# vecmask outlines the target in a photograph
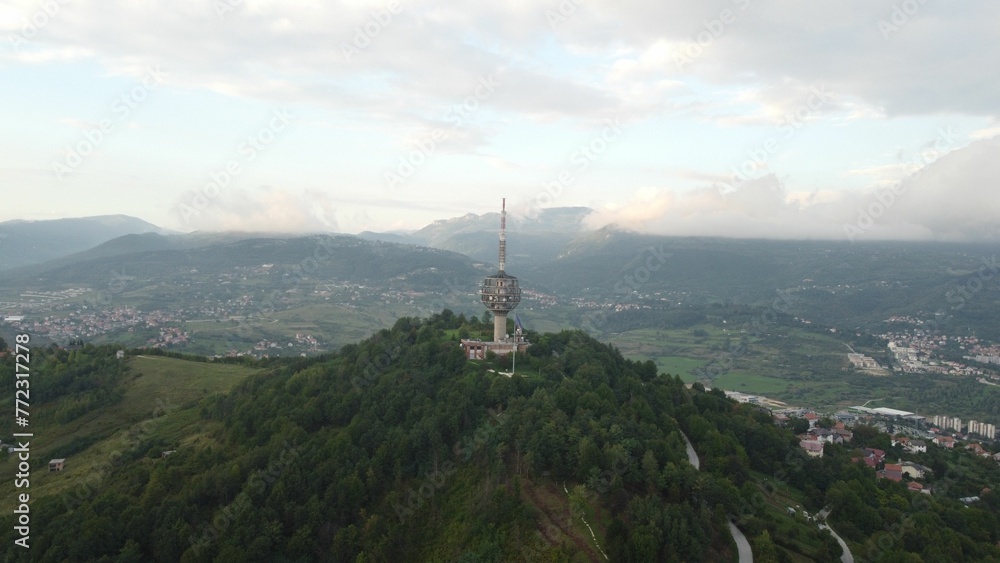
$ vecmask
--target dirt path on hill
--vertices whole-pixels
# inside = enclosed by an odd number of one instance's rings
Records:
[[[538,510],[540,514],[539,521],[540,531],[549,545],[560,547],[567,538],[583,553],[592,561],[601,562],[606,561],[590,543],[589,539],[574,528],[574,521],[569,512],[568,500],[559,488],[552,484],[540,486],[525,478],[522,482],[522,491],[528,502]]]

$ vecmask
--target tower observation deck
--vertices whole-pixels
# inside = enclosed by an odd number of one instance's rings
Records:
[[[507,317],[509,312],[518,306],[521,299],[521,291],[517,277],[505,273],[506,251],[506,222],[505,199],[502,204],[499,238],[499,269],[496,274],[486,277],[483,281],[480,293],[482,303],[494,314],[494,342],[499,343],[507,340]]]

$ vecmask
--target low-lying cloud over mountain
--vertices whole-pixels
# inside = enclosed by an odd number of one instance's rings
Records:
[[[945,154],[938,159],[930,149],[927,154],[928,163],[901,180],[854,191],[790,192],[783,181],[773,174],[744,182],[735,186],[720,184],[684,191],[661,187],[638,189],[628,203],[597,210],[585,220],[592,229],[611,224],[635,230],[660,234],[776,238],[945,240],[958,241],[997,240],[1000,236],[1000,199],[994,194],[1000,172],[1000,137],[994,137]]]

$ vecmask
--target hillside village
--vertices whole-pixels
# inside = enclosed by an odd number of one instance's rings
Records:
[[[970,420],[965,434],[960,419],[941,415],[928,418],[905,411],[885,407],[873,408],[858,406],[833,413],[820,413],[806,408],[790,407],[781,402],[761,396],[737,392],[725,391],[726,396],[739,402],[756,405],[770,413],[777,424],[796,430],[800,448],[810,457],[823,457],[826,448],[835,446],[855,451],[853,460],[875,471],[877,477],[905,483],[911,492],[933,495],[933,487],[926,478],[934,478],[932,469],[920,463],[930,447],[959,451],[969,456],[995,461],[1000,470],[1000,451],[992,451],[997,449],[995,425]],[[851,429],[860,426],[891,435],[890,445],[898,450],[898,455],[893,458],[883,449],[853,446],[854,433]],[[971,503],[978,499],[964,498],[962,502]]]

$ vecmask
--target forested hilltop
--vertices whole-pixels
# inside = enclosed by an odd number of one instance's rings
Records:
[[[88,429],[109,409],[123,409],[143,389],[150,408],[130,410],[129,428],[66,438],[61,450],[34,450],[31,551],[4,547],[4,561],[142,561],[736,561],[737,548],[730,531],[730,520],[749,538],[757,561],[840,561],[841,548],[831,535],[802,514],[830,510],[829,524],[847,540],[856,557],[882,561],[1000,561],[1000,499],[984,489],[1000,486],[994,462],[965,461],[950,451],[927,461],[943,494],[920,496],[852,461],[855,451],[831,444],[823,458],[806,458],[791,431],[775,425],[769,412],[657,372],[654,363],[628,361],[617,350],[578,331],[527,335],[535,344],[516,358],[516,375],[508,378],[512,357],[468,361],[462,355],[457,335],[485,328],[447,310],[428,319],[409,318],[337,353],[312,358],[227,362],[187,361],[137,350],[115,365],[116,346],[85,346],[77,351],[36,350],[32,359],[39,380],[60,373],[59,385],[38,386],[39,437],[67,428]],[[878,432],[857,432],[860,444],[896,452]],[[153,368],[171,394],[162,406],[152,400]],[[108,456],[98,480],[85,471],[81,460]],[[0,522],[5,547],[16,538],[6,504]],[[3,357],[2,384],[13,389],[13,357]],[[66,471],[48,474],[44,467],[56,455],[68,458]],[[700,471],[689,463],[683,435],[689,437],[700,460]],[[13,456],[3,453],[0,470],[13,475]],[[982,498],[966,508],[956,498],[972,493]],[[2,499],[12,498],[14,489],[4,484]],[[114,456],[107,441],[119,439]],[[96,381],[111,390],[98,394]]]

